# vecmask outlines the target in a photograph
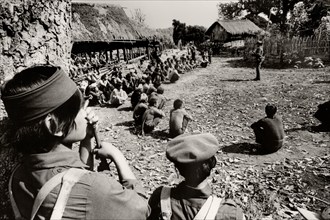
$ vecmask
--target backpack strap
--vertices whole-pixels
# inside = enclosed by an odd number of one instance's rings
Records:
[[[54,176],[45,183],[39,191],[34,201],[33,208],[32,206],[31,218],[29,219],[33,220],[35,217],[44,200],[45,200],[48,195],[55,187],[61,183],[63,176],[69,171],[64,171],[66,172],[59,173]]]
[[[46,182],[43,186],[38,193],[33,205],[33,206],[30,219],[33,220],[35,217],[37,213],[43,202],[51,191],[58,185],[62,183],[62,184],[55,206],[54,206],[52,215],[54,214],[54,210],[57,209],[58,204],[57,203],[61,201],[61,199],[59,200],[60,195],[64,188],[62,187],[64,186],[66,181],[67,181],[68,176],[72,176],[71,178],[75,181],[74,183],[76,183],[81,178],[82,174],[84,174],[88,172],[87,170],[78,169],[74,168],[72,168],[64,172],[60,173],[59,173]],[[69,190],[68,193],[66,190],[67,196],[68,198],[72,188],[73,184]],[[55,219],[61,219],[63,214],[64,210],[62,207],[63,211],[60,216],[57,212],[57,214],[61,217]],[[64,205],[64,209],[67,202],[67,199],[64,204],[62,201],[61,205],[65,204]]]
[[[160,203],[161,207],[161,215],[163,220],[170,220],[172,215],[171,202],[170,197],[171,191],[171,187],[167,187],[165,185],[162,189],[160,199],[161,199]]]
[[[215,196],[209,196],[208,198],[202,207],[194,218],[194,220],[206,220],[204,219],[210,220],[214,220],[215,218],[221,203],[222,199]]]
[[[71,191],[73,187],[79,180],[82,176],[89,172],[87,170],[71,168],[66,173],[63,177],[62,180],[62,184],[61,189],[58,196],[50,219],[59,220],[57,219],[62,219],[63,214]]]
[[[12,183],[14,174],[21,165],[22,164],[20,164],[16,166],[13,171],[10,177],[8,186],[10,201],[13,213],[14,213],[14,216],[16,220],[24,219],[21,215],[21,214],[17,206],[17,202],[16,204],[13,194],[12,187]]]

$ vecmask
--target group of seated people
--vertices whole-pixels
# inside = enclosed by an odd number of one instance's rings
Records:
[[[86,68],[82,70],[83,73],[78,78],[77,82],[82,93],[89,100],[91,105],[101,105],[99,106],[109,105],[117,107],[123,104],[132,94],[132,108],[134,109],[135,105],[139,102],[139,95],[133,93],[140,93],[140,89],[144,93],[150,94],[166,81],[173,83],[177,81],[180,77],[180,75],[197,67],[198,66],[197,62],[185,54],[178,57],[175,55],[169,57],[162,61],[161,59],[151,59],[147,65],[147,60],[141,59],[140,64],[135,68],[131,68],[125,75],[122,67],[114,65],[113,67],[109,67],[105,74],[100,74],[99,68]],[[90,64],[86,66],[91,66]]]

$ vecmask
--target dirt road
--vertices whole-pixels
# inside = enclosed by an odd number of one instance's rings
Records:
[[[250,217],[263,216],[273,213],[275,200],[279,203],[287,198],[279,192],[292,182],[301,180],[307,188],[315,191],[315,195],[325,198],[330,194],[330,177],[320,177],[311,173],[314,169],[302,169],[306,174],[295,178],[287,178],[287,173],[294,173],[310,160],[314,163],[321,156],[324,164],[329,164],[329,133],[312,133],[310,127],[319,123],[311,116],[317,110],[317,105],[329,99],[329,69],[291,69],[287,70],[263,69],[261,75],[262,81],[252,81],[255,76],[254,69],[248,68],[235,68],[235,64],[242,61],[238,59],[222,58],[214,58],[212,64],[206,68],[200,68],[184,74],[177,83],[164,85],[165,95],[168,99],[165,109],[166,116],[159,126],[159,130],[154,135],[141,138],[134,134],[134,129],[129,102],[118,108],[104,108],[94,107],[100,118],[99,128],[101,139],[112,142],[123,150],[136,174],[150,193],[159,185],[172,184],[178,181],[172,165],[166,160],[164,152],[166,147],[169,112],[175,99],[179,98],[184,100],[186,109],[191,113],[195,120],[188,125],[188,132],[209,132],[217,136],[222,149],[217,155],[218,165],[211,180],[214,184],[214,190],[220,195],[231,195],[241,202]],[[250,124],[264,116],[264,108],[267,103],[275,103],[278,107],[278,114],[282,116],[286,133],[285,146],[276,153],[264,156],[247,154],[246,148],[251,146],[254,141]],[[273,184],[276,191],[273,203],[267,200],[270,195],[274,195],[274,189],[270,188],[264,195],[255,184],[263,181],[266,188]],[[285,216],[277,213],[274,219],[292,219],[292,215]],[[244,191],[244,187],[249,188],[252,184],[255,192]],[[289,197],[303,192],[294,190]],[[276,208],[277,212],[288,207],[281,206]],[[268,178],[269,173],[275,176],[273,180]],[[278,178],[283,177],[286,181],[278,182]],[[288,165],[288,170],[280,170],[284,167]],[[309,200],[303,204],[311,205]]]

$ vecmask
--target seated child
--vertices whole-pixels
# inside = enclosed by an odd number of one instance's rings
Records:
[[[164,106],[166,102],[166,99],[164,95],[163,96],[164,90],[165,89],[161,86],[160,85],[157,89],[157,92],[153,92],[150,96],[150,100],[152,98],[157,98],[158,106],[157,108],[159,109],[163,109]]]
[[[233,200],[225,199],[221,199],[212,194],[212,189],[207,179],[210,175],[211,171],[215,166],[217,161],[215,155],[219,149],[219,144],[216,138],[212,134],[206,133],[205,134],[183,135],[179,136],[168,142],[166,153],[166,157],[173,163],[185,180],[173,188],[167,187],[160,187],[155,190],[148,201],[151,210],[147,219],[183,219],[187,220],[198,219],[237,220],[244,220],[245,218],[242,210]],[[207,212],[203,215],[201,210],[214,210]],[[210,206],[207,205],[211,202]]]
[[[171,72],[169,74],[169,79],[171,83],[174,83],[179,80],[180,76],[176,68],[173,68]]]
[[[144,135],[146,133],[151,133],[154,129],[159,123],[162,117],[163,118],[165,116],[164,112],[160,110],[157,108],[158,104],[157,102],[157,98],[151,98],[149,101],[149,109],[146,110],[143,116],[142,127],[142,135]]]
[[[319,105],[318,104],[318,109],[314,115],[314,117],[318,119],[321,123],[320,125],[315,127],[314,130],[317,131],[330,131],[330,101],[326,101],[328,102],[323,103]]]
[[[135,122],[135,125],[138,126],[142,125],[142,122],[143,116],[145,112],[148,108],[147,101],[148,103],[148,96],[144,93],[142,93],[140,97],[140,101],[139,102],[135,107],[133,113],[133,118]]]
[[[105,98],[102,92],[102,90],[101,92],[95,83],[90,86],[89,94],[90,98],[89,97],[90,101],[90,105],[92,106],[97,105],[101,105],[105,104]]]
[[[266,117],[252,124],[251,127],[254,131],[256,138],[256,142],[260,144],[261,144],[260,154],[261,153],[271,153],[275,152],[281,148],[283,143],[284,135],[284,131],[282,121],[280,117],[276,115],[277,107],[273,105],[267,104],[266,108],[265,106]]]
[[[113,105],[117,106],[121,105],[126,101],[128,97],[126,92],[122,89],[122,85],[121,83],[117,83],[114,90],[112,92],[110,98],[110,104]]]
[[[137,87],[132,94],[131,99],[131,103],[133,111],[134,109],[139,102],[141,97],[142,91],[142,87]]]
[[[206,68],[209,62],[205,57],[204,57],[201,62],[201,64],[200,62],[201,67]]]
[[[192,120],[192,118],[186,111],[183,106],[183,101],[179,99],[178,99],[174,101],[173,106],[175,108],[170,111],[170,120],[169,127],[170,125],[169,133],[171,138],[173,138],[184,133],[185,131],[189,120]]]

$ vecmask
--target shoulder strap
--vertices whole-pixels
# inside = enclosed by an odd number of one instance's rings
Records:
[[[170,220],[172,215],[171,204],[170,196],[171,192],[171,187],[167,187],[165,185],[162,189],[161,194],[160,200],[161,199],[160,203],[161,207],[161,211],[162,219],[165,220]]]
[[[194,220],[203,220],[205,219],[210,220],[214,220],[215,218],[221,203],[222,199],[215,196],[209,196],[208,198],[200,210],[194,218]]]
[[[12,190],[12,183],[14,174],[20,166],[22,164],[20,164],[16,166],[13,171],[10,177],[8,186],[10,201],[11,205],[14,215],[14,216],[16,220],[20,219],[24,219],[23,218],[21,215],[14,198]]]
[[[61,183],[62,178],[65,174],[68,171],[64,171],[66,172],[59,173],[46,182],[39,191],[36,198],[35,198],[31,214],[31,218],[29,219],[33,220],[35,217],[40,207],[47,196],[55,187]]]
[[[61,189],[58,196],[50,219],[58,220],[63,218],[62,217],[68,200],[72,187],[79,181],[79,179],[89,171],[81,169],[71,168],[66,173],[63,177],[62,180],[62,184]]]

